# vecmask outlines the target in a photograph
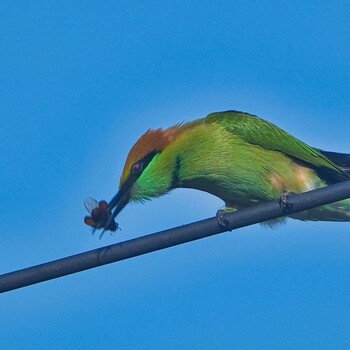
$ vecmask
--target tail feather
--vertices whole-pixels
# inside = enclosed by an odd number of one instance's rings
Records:
[[[334,163],[340,167],[346,174],[350,176],[350,154],[341,153],[319,150],[319,151]]]
[[[346,199],[341,201],[325,205],[298,213],[289,216],[295,219],[307,221],[322,221],[345,222],[350,222],[350,199]]]

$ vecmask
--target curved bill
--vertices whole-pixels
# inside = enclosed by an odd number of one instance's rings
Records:
[[[118,192],[112,199],[109,204],[109,206],[111,210],[113,209],[111,218],[114,219],[128,203],[130,198],[129,191],[124,188],[123,188],[118,191]]]

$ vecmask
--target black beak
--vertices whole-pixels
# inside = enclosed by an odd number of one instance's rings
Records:
[[[118,192],[111,200],[109,204],[111,211],[114,207],[110,221],[112,221],[121,211],[127,204],[129,201],[130,197],[129,192],[129,188],[123,187],[118,191]]]
[[[114,219],[126,205],[129,201],[130,197],[129,192],[129,188],[123,187],[118,192],[112,199],[109,203],[109,207],[112,211],[113,207],[114,209],[111,216],[108,219],[100,236],[100,240],[101,239],[105,231],[108,230],[115,231],[118,227],[118,224],[115,223]],[[110,226],[114,221],[114,225],[115,229],[111,230]]]

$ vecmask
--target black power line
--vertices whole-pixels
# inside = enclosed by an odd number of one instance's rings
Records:
[[[71,274],[144,254],[206,237],[279,217],[288,215],[345,199],[350,197],[350,180],[289,197],[289,207],[287,211],[283,211],[277,200],[269,202],[228,214],[224,217],[228,220],[227,230],[218,225],[216,218],[212,218],[185,225],[122,242],[35,266],[0,275],[0,293],[16,289]]]

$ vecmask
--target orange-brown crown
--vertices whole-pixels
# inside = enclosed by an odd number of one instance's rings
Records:
[[[180,130],[180,127],[174,127],[164,130],[163,129],[149,130],[141,136],[131,149],[127,157],[124,167],[122,175],[120,181],[120,187],[125,183],[128,178],[130,174],[132,165],[136,162],[153,152],[158,152],[162,151],[165,147],[174,141]]]

